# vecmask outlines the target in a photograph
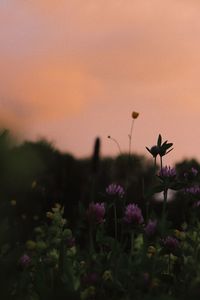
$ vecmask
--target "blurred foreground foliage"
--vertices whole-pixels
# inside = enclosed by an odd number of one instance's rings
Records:
[[[126,202],[134,201],[139,204],[144,212],[144,217],[147,212],[146,204],[148,199],[149,205],[154,207],[159,212],[162,205],[155,201],[153,195],[145,196],[145,190],[147,190],[152,186],[155,171],[153,163],[145,157],[140,155],[135,155],[130,157],[126,154],[119,155],[115,158],[108,157],[100,158],[100,141],[97,139],[95,143],[93,157],[84,159],[76,159],[72,155],[60,152],[52,144],[45,140],[39,140],[35,142],[26,141],[19,145],[12,142],[8,131],[2,131],[0,134],[0,280],[2,288],[1,291],[1,299],[9,299],[7,292],[12,288],[19,271],[19,267],[16,263],[23,248],[25,242],[34,238],[34,229],[43,224],[46,217],[46,213],[58,202],[64,208],[63,217],[67,219],[68,225],[76,234],[80,239],[80,245],[85,242],[79,236],[79,231],[80,226],[79,213],[82,207],[87,207],[91,201],[102,201],[108,183],[115,182],[125,187],[126,191]],[[174,199],[169,206],[169,216],[173,223],[177,225],[184,221],[186,217],[181,196],[177,193]],[[176,169],[179,174],[184,174],[184,172],[193,167],[199,170],[200,166],[196,159],[182,161],[176,165]],[[29,279],[24,278],[25,281]]]

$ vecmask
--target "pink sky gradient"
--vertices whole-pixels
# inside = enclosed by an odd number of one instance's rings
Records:
[[[165,139],[174,142],[175,149],[169,155],[166,162],[172,162],[187,157],[195,157],[200,160],[200,142],[198,134],[200,119],[200,20],[199,16],[200,2],[193,0],[170,0],[166,1],[154,0],[58,0],[0,0],[0,125],[11,128],[23,138],[35,139],[39,137],[46,137],[62,150],[70,152],[79,157],[91,154],[94,138],[99,135],[102,139],[102,155],[112,155],[118,153],[114,144],[107,139],[107,135],[115,136],[124,151],[128,151],[128,135],[131,123],[131,112],[135,110],[141,113],[134,126],[133,150],[139,153],[146,153],[145,147],[154,144],[160,132]]]

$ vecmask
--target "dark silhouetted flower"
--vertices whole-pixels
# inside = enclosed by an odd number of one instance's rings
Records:
[[[132,117],[133,119],[137,119],[139,115],[139,113],[135,111],[132,112]]]
[[[94,202],[90,203],[89,207],[87,211],[87,216],[90,222],[100,224],[104,222],[105,211],[105,207],[104,203],[92,203]]]
[[[157,220],[152,220],[150,219],[147,224],[144,230],[147,236],[150,237],[151,237],[155,234],[157,226]]]
[[[120,198],[124,198],[123,197],[125,193],[125,192],[122,186],[113,183],[109,185],[106,189],[106,193],[109,195],[115,196],[116,195],[120,197]]]
[[[178,249],[180,245],[179,246],[179,241],[175,238],[171,236],[167,236],[166,238],[162,240],[162,243],[164,247],[168,252],[172,253]]]
[[[31,260],[30,256],[26,255],[28,254],[24,254],[20,257],[19,262],[22,267],[26,267],[30,264]]]
[[[167,154],[174,149],[172,148],[173,149],[169,149],[172,147],[173,143],[168,143],[167,139],[163,144],[162,141],[162,136],[159,134],[157,142],[157,145],[152,146],[150,149],[147,147],[146,148],[151,154],[155,159],[158,156],[156,155],[160,155],[160,157],[161,157]]]
[[[139,225],[140,224],[144,222],[144,221],[141,210],[137,205],[138,204],[128,204],[125,209],[124,221],[129,224]]]
[[[195,195],[196,195],[200,194],[200,187],[198,186],[191,186],[193,187],[186,188],[185,191],[190,194]]]
[[[171,168],[170,166],[166,166],[164,167],[159,171],[158,176],[163,179],[167,178],[171,178],[171,179],[175,177],[176,177],[176,172],[175,168]]]

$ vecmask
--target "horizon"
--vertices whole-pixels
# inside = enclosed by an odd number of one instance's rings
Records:
[[[53,142],[60,151],[68,152],[77,157],[86,157],[91,156],[94,138],[100,136],[102,143],[102,156],[110,156],[117,155],[117,150],[114,144],[107,140],[108,135],[113,136],[120,144],[123,152],[128,150],[128,136],[131,124],[131,112],[136,111],[141,113],[135,123],[133,134],[133,152],[144,154],[148,157],[145,148],[154,145],[160,133],[166,141],[174,143],[174,149],[166,159],[168,165],[186,158],[200,160],[198,134],[200,110],[200,87],[199,83],[200,67],[200,23],[199,14],[200,4],[196,1],[186,1],[172,0],[165,2],[154,0],[150,3],[144,0],[126,1],[118,0],[104,1],[83,1],[79,0],[69,1],[62,0],[57,3],[53,0],[20,1],[0,0],[0,78],[1,82],[0,93],[0,127],[8,128],[21,140],[28,139],[33,141],[41,137]]]

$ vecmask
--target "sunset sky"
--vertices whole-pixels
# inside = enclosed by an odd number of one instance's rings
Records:
[[[174,149],[165,162],[171,163],[186,157],[200,159],[200,2],[196,0],[40,0],[0,0],[0,126],[9,127],[21,137],[34,140],[39,137],[45,137],[54,143],[60,149],[80,157],[90,155],[95,136],[101,137],[102,143],[101,155],[118,155],[116,146],[106,136],[110,135],[117,139],[123,151],[128,151],[128,135],[131,124],[131,112],[135,110],[141,113],[135,123],[133,135],[133,152],[146,153],[145,148],[154,144],[159,133],[166,139],[174,143]]]

